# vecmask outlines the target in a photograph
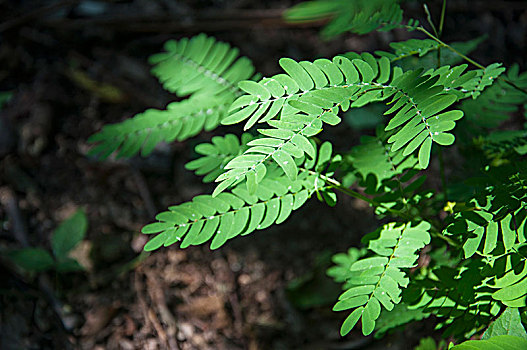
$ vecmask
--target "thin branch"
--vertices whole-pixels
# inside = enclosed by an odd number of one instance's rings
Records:
[[[449,45],[444,42],[422,27],[418,27],[404,26],[408,29],[413,30],[417,30],[423,33],[433,40],[437,42],[458,55],[468,62],[481,69],[485,69],[486,67],[465,55],[456,49]],[[501,80],[508,84],[514,88],[526,94],[527,94],[527,90],[523,88],[518,86],[513,82],[506,78],[499,76],[497,79]]]
[[[446,0],[443,0],[442,8],[441,13],[440,21],[439,26],[439,32],[438,34],[439,38],[442,34],[444,23],[445,16],[446,12]]]
[[[345,186],[337,180],[333,178],[329,177],[310,170],[308,170],[309,173],[317,176],[334,188],[341,192],[346,194],[350,196],[364,201],[375,207],[380,207],[406,220],[412,220],[412,217],[402,211],[391,208],[382,203],[380,203],[364,195]]]

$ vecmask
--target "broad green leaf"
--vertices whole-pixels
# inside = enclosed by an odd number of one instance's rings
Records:
[[[40,272],[48,270],[52,268],[54,264],[54,261],[51,255],[45,250],[41,248],[26,248],[22,249],[10,251],[7,254],[10,260],[11,260],[17,265],[26,270],[36,272]]]
[[[59,273],[66,273],[79,271],[83,271],[84,267],[79,264],[76,260],[70,258],[66,258],[56,263],[55,264],[55,270]]]
[[[465,258],[469,258],[473,255],[474,255],[480,244],[484,235],[485,229],[486,228],[479,226],[481,227],[477,227],[471,235],[472,237],[468,238],[463,246],[463,249],[465,254]]]
[[[454,135],[449,133],[438,133],[436,136],[435,132],[432,137],[433,137],[434,142],[435,142],[441,145],[446,146],[450,145],[454,143],[455,139]]]
[[[426,105],[422,109],[421,113],[422,117],[427,118],[443,110],[453,104],[457,99],[455,95],[452,95],[441,95],[432,97],[426,101]]]
[[[484,340],[472,340],[466,341],[458,345],[452,347],[450,350],[522,350],[527,349],[527,340],[516,336],[508,335],[500,335]]]
[[[78,243],[84,239],[87,230],[88,222],[87,218],[82,208],[60,224],[53,233],[51,237],[51,244],[54,254],[58,259],[65,258],[70,250],[74,248]]]
[[[499,318],[494,321],[487,329],[483,335],[481,339],[484,340],[497,336],[504,335],[510,335],[519,337],[527,339],[527,333],[525,329],[522,324],[520,314],[518,308],[506,308]]]

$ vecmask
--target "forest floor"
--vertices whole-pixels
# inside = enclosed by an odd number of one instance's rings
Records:
[[[371,208],[361,202],[340,197],[336,208],[329,208],[315,199],[281,225],[234,240],[215,252],[204,246],[182,250],[174,246],[148,254],[141,252],[147,238],[139,233],[142,226],[152,221],[156,213],[212,189],[183,168],[195,155],[192,147],[216,134],[239,133],[236,128],[220,128],[187,141],[157,147],[152,157],[102,161],[87,156],[87,138],[106,124],[121,121],[150,107],[163,108],[175,97],[169,95],[149,73],[148,56],[161,50],[163,42],[204,32],[240,48],[241,53],[252,59],[257,70],[266,76],[277,73],[279,57],[311,60],[348,51],[388,50],[387,43],[419,36],[402,31],[343,36],[331,41],[322,41],[315,26],[291,26],[282,22],[280,13],[294,2],[286,1],[205,1],[133,0],[125,1],[0,1],[0,91],[13,94],[0,112],[0,250],[29,246],[49,248],[51,231],[80,207],[86,212],[89,223],[87,237],[73,252],[86,271],[63,274],[52,272],[28,276],[0,255],[0,349],[361,349],[406,349],[417,344],[420,337],[433,333],[431,326],[425,322],[378,341],[354,331],[342,339],[338,331],[345,314],[330,311],[340,287],[325,276],[331,254],[359,245],[361,236],[377,227]],[[521,1],[505,1],[503,7],[484,1],[453,1],[445,25],[445,41],[463,41],[487,34],[488,38],[472,55],[485,65],[497,60],[508,65],[517,62],[526,70],[527,6]],[[359,132],[344,126],[327,134],[342,151],[359,140]],[[410,16],[421,16],[421,6],[412,2],[407,5]],[[431,1],[431,10],[438,12],[438,2]]]

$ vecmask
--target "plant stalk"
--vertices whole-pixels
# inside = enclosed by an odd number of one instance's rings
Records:
[[[423,33],[433,40],[437,42],[451,51],[455,53],[461,57],[468,62],[481,69],[487,68],[470,58],[451,46],[447,44],[422,27],[418,27],[404,26],[408,29],[413,30],[417,30]],[[506,78],[500,77],[496,78],[505,82],[516,89],[526,94],[527,94],[527,90],[523,88],[518,86],[513,82]]]

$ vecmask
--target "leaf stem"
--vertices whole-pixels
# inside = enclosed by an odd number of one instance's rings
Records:
[[[411,27],[407,26],[407,28],[414,29],[419,31],[423,33],[433,40],[437,42],[443,46],[447,48],[475,66],[481,69],[485,69],[485,67],[479,63],[470,58],[451,46],[447,44],[421,26],[419,27]]]
[[[442,34],[444,23],[445,16],[446,12],[446,0],[443,0],[443,2],[440,19],[439,28],[438,35],[437,33],[438,38],[440,38]],[[441,47],[442,46],[438,47],[438,69],[441,65]]]
[[[439,32],[438,34],[439,38],[442,34],[444,23],[445,16],[446,12],[446,0],[443,0],[442,8],[441,13],[440,21],[439,26]]]
[[[366,202],[375,207],[381,207],[394,214],[397,215],[406,220],[412,220],[411,216],[399,210],[394,209],[386,206],[382,203],[380,203],[364,195],[345,186],[337,180],[333,178],[311,171],[309,172],[318,176],[332,187],[343,193],[355,198],[366,201]]]
[[[393,209],[386,206],[382,203],[379,203],[365,196],[360,193],[350,189],[341,184],[340,182],[335,179],[331,178],[315,172],[309,171],[319,176],[323,180],[329,184],[334,188],[352,197],[363,200],[374,206],[383,208],[409,222],[415,218],[399,210]],[[457,243],[448,237],[442,234],[438,228],[429,220],[425,220],[430,223],[434,229],[431,233],[433,236],[443,240],[453,247],[460,247]]]
[[[443,148],[439,147],[438,156],[439,154],[439,160],[440,174],[443,192],[444,194],[444,203],[448,202],[448,192],[446,179],[444,165],[444,161],[443,156],[442,149]]]
[[[465,55],[453,47],[447,44],[421,26],[417,27],[413,27],[406,25],[405,27],[410,30],[417,30],[423,33],[433,40],[437,42],[445,47],[451,51],[455,53],[468,62],[479,68],[484,70],[487,67],[485,67],[479,63]],[[508,84],[514,88],[526,94],[527,94],[527,90],[523,88],[518,86],[513,82],[506,78],[499,76],[497,79],[501,80]]]
[[[425,12],[427,16],[427,20],[436,36],[438,37],[441,35],[439,35],[437,30],[432,20],[431,14],[429,10],[427,5],[425,4],[423,4],[423,7]]]

